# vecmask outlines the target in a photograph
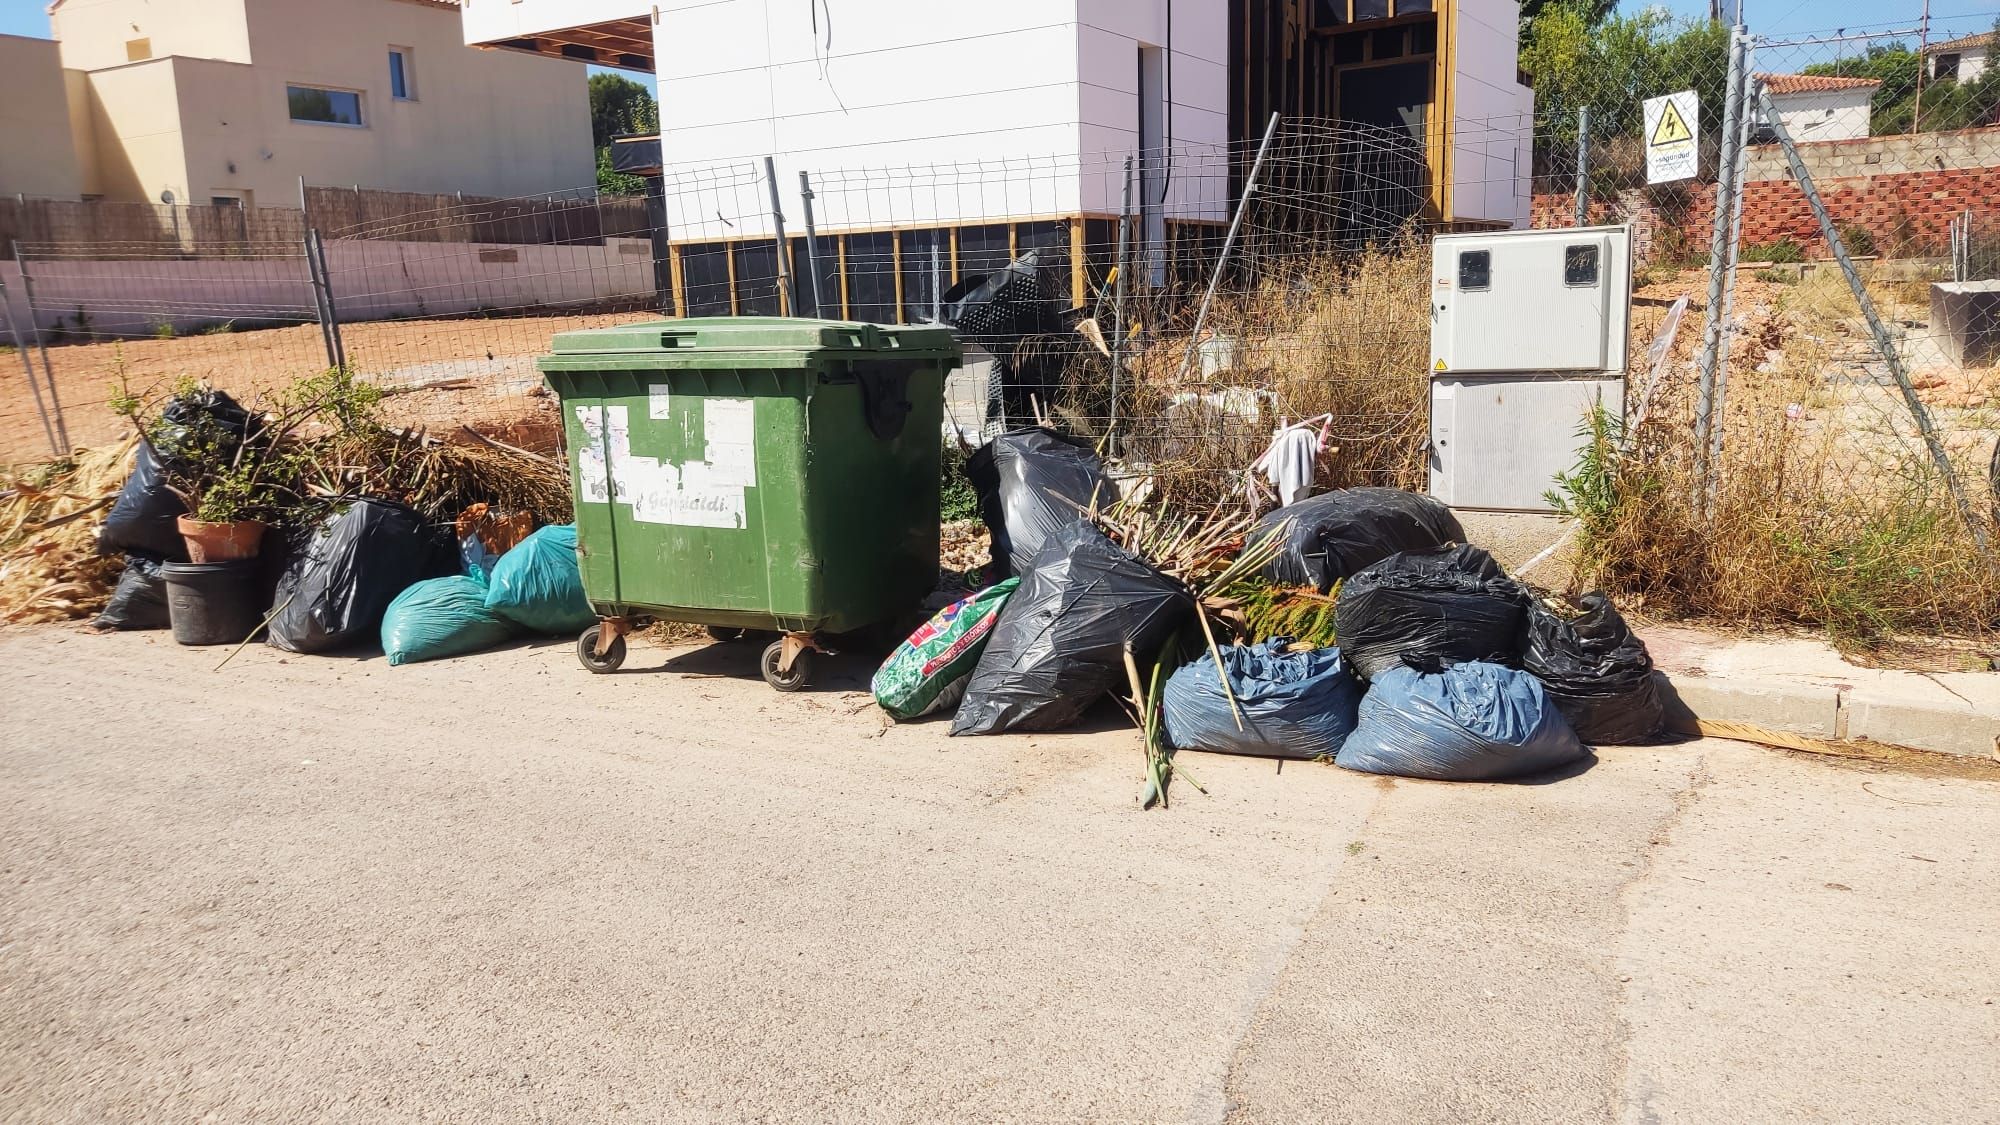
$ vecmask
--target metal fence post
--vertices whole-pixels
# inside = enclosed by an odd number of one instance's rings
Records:
[[[0,319],[4,324],[7,334],[21,358],[25,374],[40,420],[53,455],[60,457],[66,452],[59,442],[47,407],[36,379],[27,339],[18,329],[12,316],[4,280],[0,278]],[[32,306],[29,315],[33,316]]]
[[[821,315],[822,299],[815,219],[813,204],[814,196],[807,171],[801,169],[799,176],[805,226],[805,245],[807,254],[810,289],[812,300],[811,316],[817,317]]]
[[[788,301],[789,315],[797,315],[800,307],[796,282],[787,264],[788,249],[774,160],[771,156],[765,156],[764,161],[767,182],[769,189],[776,255],[776,269],[781,301]]]
[[[321,329],[323,345],[329,367],[337,366],[337,351],[335,347],[325,296],[324,281],[320,274],[313,239],[313,231],[309,228],[301,242],[302,254],[307,272],[307,278],[312,298],[315,319]]]
[[[1578,118],[1577,149],[1577,166],[1575,184],[1575,227],[1585,227],[1589,225],[1590,192],[1589,187],[1589,139],[1591,112],[1589,106],[1580,107]]]
[[[44,337],[35,316],[35,294],[32,276],[27,268],[18,240],[13,244],[14,258],[22,279],[23,295],[29,310],[28,329],[41,360],[48,393],[48,407],[60,445],[59,454],[66,453],[72,448],[60,400],[55,376]]]
[[[1116,453],[1115,437],[1119,419],[1119,403],[1125,333],[1124,304],[1127,282],[1127,254],[1130,242],[1130,230],[1134,177],[1134,159],[1129,154],[1125,159],[1121,208],[1113,269],[1112,333],[1111,345],[1110,417],[1106,433],[1108,451]]]
[[[1712,210],[1711,257],[1703,342],[1699,358],[1699,383],[1695,422],[1695,447],[1706,479],[1706,452],[1709,445],[1725,279],[1724,263],[1730,227],[1730,195],[1734,188],[1730,182],[1734,169],[1742,89],[1741,72],[1743,57],[1737,47],[1744,30],[1740,26],[1731,28],[1721,149]]]
[[[1280,120],[1280,114],[1274,112],[1270,118],[1245,183],[1229,228],[1203,297],[1176,380],[1176,386],[1186,380],[1201,341],[1201,333],[1252,197],[1257,189],[1259,176]]]
[[[1735,47],[1742,58],[1737,70],[1743,91],[1738,95],[1740,110],[1731,181],[1733,185],[1729,200],[1729,230],[1724,267],[1724,284],[1711,410],[1710,446],[1708,450],[1707,497],[1711,505],[1720,486],[1723,447],[1727,421],[1726,406],[1730,359],[1735,333],[1734,302],[1741,244],[1741,231],[1746,189],[1748,142],[1756,117],[1753,94],[1762,87],[1751,71],[1751,39],[1746,32]]]
[[[1793,177],[1804,195],[1870,329],[1871,336],[1918,427],[1929,452],[1981,554],[1991,557],[1987,534],[1972,507],[1927,410],[1913,386],[1894,341],[1880,315],[1806,166],[1767,91],[1758,89],[1759,108],[1783,150]]]
[[[344,371],[348,370],[348,365],[325,250],[323,235],[316,229],[309,231],[309,244],[322,282],[321,295],[325,311],[325,323],[330,334],[332,366]]]

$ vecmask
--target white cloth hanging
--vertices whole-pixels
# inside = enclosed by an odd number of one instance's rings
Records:
[[[1288,506],[1311,494],[1318,458],[1322,447],[1319,433],[1303,425],[1281,431],[1274,439],[1263,460],[1265,474],[1277,491],[1282,505]]]

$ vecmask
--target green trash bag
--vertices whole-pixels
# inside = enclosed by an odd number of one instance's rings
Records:
[[[878,703],[898,719],[910,719],[955,707],[984,649],[998,615],[1021,580],[1016,576],[945,607],[918,629],[893,652],[872,678],[871,688]]]
[[[515,633],[514,625],[486,608],[487,586],[476,578],[462,575],[421,581],[405,589],[386,609],[381,630],[381,644],[391,666],[483,651],[508,641]]]
[[[550,525],[539,529],[501,556],[490,571],[485,607],[528,630],[556,634],[579,633],[599,620],[584,593],[577,558],[577,535],[574,525]]]

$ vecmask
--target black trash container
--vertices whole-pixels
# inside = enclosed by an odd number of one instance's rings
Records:
[[[204,563],[166,563],[161,568],[166,587],[170,623],[175,640],[182,645],[198,646],[240,643],[261,623],[263,615],[259,605],[259,559],[251,559]]]

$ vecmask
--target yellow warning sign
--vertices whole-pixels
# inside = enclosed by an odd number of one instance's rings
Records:
[[[1692,133],[1673,102],[1668,101],[1652,134],[1649,143],[1655,146],[1682,144],[1693,139]]]
[[[1443,372],[1447,370],[1447,364],[1443,358],[1438,358],[1435,362],[1435,370],[1438,372]]]

